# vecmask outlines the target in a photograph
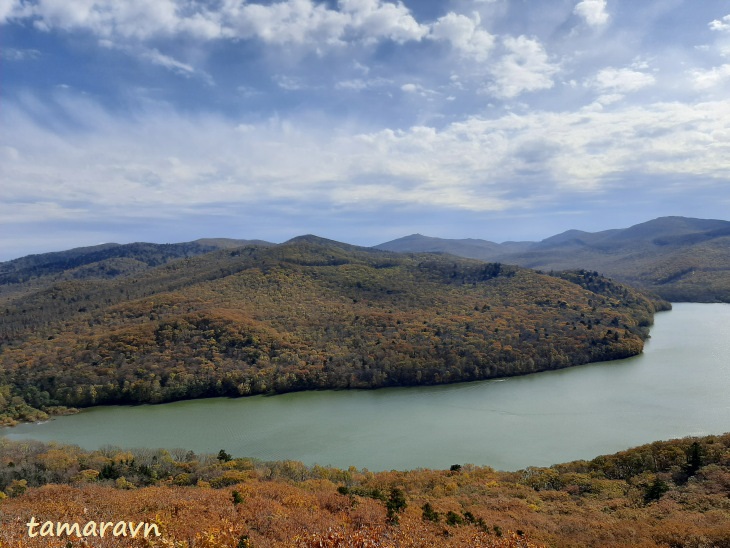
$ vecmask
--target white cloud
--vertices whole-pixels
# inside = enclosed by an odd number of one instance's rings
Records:
[[[478,13],[474,13],[472,18],[450,12],[448,14],[438,19],[432,26],[429,37],[436,40],[448,41],[452,47],[467,56],[479,61],[486,60],[494,45],[495,38],[483,29],[479,28],[481,20]]]
[[[187,77],[195,77],[203,79],[210,85],[214,83],[212,77],[207,73],[162,52],[155,48],[148,48],[142,45],[127,45],[107,39],[100,39],[99,45],[105,48],[119,50],[148,62],[165,68],[179,75]]]
[[[434,90],[426,88],[420,84],[410,83],[406,83],[401,86],[401,91],[411,94],[416,94],[422,97],[431,97],[436,95],[440,95],[440,93]]]
[[[368,80],[360,79],[351,79],[349,80],[344,80],[340,81],[335,84],[335,89],[341,90],[360,91],[370,88],[372,86]]]
[[[714,20],[709,24],[710,30],[721,31],[730,31],[730,14],[725,16],[719,20]]]
[[[215,4],[193,3],[182,0],[126,0],[122,2],[115,0],[36,0],[23,5],[22,11],[18,1],[0,0],[0,23],[10,17],[31,19],[37,27],[44,30],[59,29],[70,31],[82,29],[90,31],[105,41],[117,42],[133,40],[147,42],[165,38],[184,36],[203,41],[223,39],[254,39],[277,46],[301,45],[316,49],[337,47],[352,43],[373,44],[387,39],[399,44],[426,39],[448,42],[458,54],[480,61],[485,60],[494,44],[494,37],[480,26],[480,15],[475,12],[471,17],[450,12],[431,23],[419,22],[403,3],[380,0],[339,0],[336,10],[314,0],[281,0],[268,3],[256,3],[239,0],[222,0]]]
[[[42,219],[45,221],[56,221],[60,220],[73,221],[83,216],[87,212],[81,207],[75,207],[39,199],[38,201],[28,202],[6,203],[0,203],[0,224],[11,225],[14,223],[27,223],[29,219],[37,220]]]
[[[224,0],[214,5],[176,0],[126,0],[122,2],[115,0],[38,0],[27,4],[22,16],[32,18],[38,27],[47,30],[54,28],[66,30],[86,29],[103,38],[122,38],[144,40],[183,35],[202,40],[254,38],[270,44],[285,45],[289,44],[330,45],[340,44],[347,39],[373,41],[389,39],[399,43],[421,39],[429,33],[429,27],[416,21],[409,9],[402,4],[378,0],[341,0],[337,9],[329,9],[325,3],[317,3],[312,0],[283,0],[271,3],[250,3],[239,0]],[[0,22],[4,21],[20,3],[7,0],[0,0]]]
[[[715,67],[709,70],[695,70],[691,72],[691,75],[695,89],[702,90],[707,90],[718,87],[730,79],[730,64],[725,64],[718,67]]]
[[[190,75],[195,73],[195,69],[190,65],[181,62],[161,53],[156,48],[143,53],[143,56],[148,60],[153,63],[164,67],[179,73]]]
[[[186,16],[181,14],[180,6],[172,0],[157,0],[153,3],[142,0],[129,0],[122,2],[111,0],[86,0],[70,2],[66,0],[39,0],[33,4],[29,4],[29,13],[38,27],[46,30],[54,28],[65,30],[87,29],[102,37],[116,37],[144,39],[161,36],[169,36],[185,32],[201,38],[209,38],[208,32],[200,35],[202,28],[195,24],[204,15],[204,11]]]
[[[359,79],[352,79],[350,80],[345,80],[335,83],[335,89],[344,90],[357,91],[361,91],[369,88],[371,86],[367,80]]]
[[[0,0],[0,24],[11,18],[14,14],[21,6],[20,0]]]
[[[725,184],[730,167],[730,100],[693,104],[673,103],[561,112],[538,111],[520,115],[514,113],[491,119],[476,116],[438,128],[426,126],[363,133],[323,118],[316,123],[274,118],[264,123],[244,124],[210,115],[181,115],[166,109],[117,119],[89,100],[69,98],[56,105],[64,110],[58,119],[83,120],[85,130],[61,131],[42,102],[26,101],[23,107],[13,103],[4,104],[2,126],[15,128],[13,132],[0,134],[0,169],[4,202],[70,204],[75,212],[84,204],[84,217],[126,215],[130,207],[159,216],[220,203],[245,203],[247,208],[273,200],[303,203],[356,205],[366,198],[376,204],[420,204],[482,211],[530,207],[535,180],[539,180],[539,195],[558,202],[567,192],[608,192],[619,178],[657,180],[657,193],[663,183],[656,175],[695,176]]]
[[[392,80],[380,77],[375,77],[373,78],[358,78],[340,81],[335,84],[335,89],[341,90],[360,91],[385,87],[393,84]]]
[[[520,36],[518,38],[506,37],[503,42],[508,53],[501,58],[490,70],[495,81],[486,89],[497,97],[506,98],[512,98],[525,92],[529,92],[552,88],[553,84],[552,76],[559,71],[558,65],[551,63],[545,49],[538,40]]]
[[[227,23],[232,27],[226,30],[234,38],[257,38],[267,43],[282,45],[291,44],[300,44],[321,42],[327,44],[335,44],[340,42],[348,22],[348,18],[345,14],[329,9],[322,4],[315,4],[309,0],[288,0],[267,5],[250,3],[231,9],[225,14]]]
[[[596,27],[602,26],[608,22],[609,16],[606,10],[606,0],[582,0],[574,7],[574,13],[582,17],[589,26]]]
[[[395,4],[378,0],[340,0],[339,4],[342,12],[350,17],[348,24],[354,31],[363,35],[366,39],[373,40],[385,38],[401,43],[413,40],[418,41],[428,34],[428,27],[417,22],[406,6],[401,3]]]
[[[36,49],[5,48],[5,49],[0,50],[0,59],[11,61],[21,61],[37,59],[41,56],[41,52]]]
[[[297,91],[305,89],[309,89],[309,86],[297,78],[291,77],[284,75],[278,75],[274,77],[275,81],[280,88],[289,91]]]
[[[653,75],[625,68],[620,69],[609,67],[598,72],[596,76],[588,80],[587,84],[602,93],[618,93],[620,94],[633,92],[652,85],[657,81]]]

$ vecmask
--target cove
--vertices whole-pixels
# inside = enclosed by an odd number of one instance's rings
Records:
[[[31,439],[76,444],[89,450],[103,446],[185,448],[201,453],[217,453],[222,447],[231,454],[268,460],[296,459],[308,464],[364,467],[374,471],[391,469],[446,468],[453,464],[472,463],[507,470],[589,458],[657,440],[694,435],[719,434],[730,430],[730,304],[678,303],[671,312],[658,313],[643,354],[630,359],[593,364],[520,377],[433,387],[393,388],[365,391],[324,391],[230,399],[221,398],[131,407],[100,407],[40,424],[27,424],[0,430],[0,434],[12,440]]]

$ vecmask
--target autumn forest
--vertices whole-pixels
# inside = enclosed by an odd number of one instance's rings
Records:
[[[430,385],[521,375],[641,354],[656,312],[672,306],[660,297],[588,270],[542,271],[438,253],[399,253],[304,236],[276,246],[265,242],[214,240],[168,245],[101,246],[4,262],[0,272],[0,422],[5,427],[97,405],[154,403],[219,396],[236,397],[307,390]],[[730,438],[727,434],[654,443],[590,460],[509,472],[458,462],[448,469],[379,472],[306,465],[292,460],[268,462],[228,454],[225,447],[201,455],[188,450],[104,448],[92,451],[53,443],[0,439],[0,546],[170,546],[191,548],[480,546],[487,547],[730,547]],[[136,523],[153,523],[163,532],[160,538],[93,538],[93,544],[73,536],[29,538],[25,524],[34,517],[55,522],[115,521],[121,516]]]
[[[667,302],[588,271],[541,273],[519,267],[439,255],[406,255],[350,246],[306,236],[278,246],[250,246],[215,251],[108,279],[65,280],[6,298],[0,326],[0,415],[5,424],[41,418],[68,408],[103,404],[150,403],[214,396],[234,396],[329,388],[339,389],[448,383],[524,374],[639,354],[655,311],[670,307]]]

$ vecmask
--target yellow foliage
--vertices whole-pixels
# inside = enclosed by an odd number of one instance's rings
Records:
[[[134,489],[135,485],[127,480],[124,476],[117,478],[115,482],[115,485],[117,489]]]
[[[72,478],[72,481],[76,483],[85,483],[92,482],[97,480],[99,475],[99,471],[91,469],[85,469],[87,470],[82,470]]]

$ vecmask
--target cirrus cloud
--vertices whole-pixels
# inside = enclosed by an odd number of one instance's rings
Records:
[[[411,203],[476,211],[531,209],[539,201],[559,202],[572,193],[610,193],[622,190],[627,173],[632,178],[671,174],[724,182],[730,169],[730,100],[691,104],[677,102],[619,108],[604,112],[586,109],[573,112],[536,111],[522,115],[510,114],[492,119],[476,116],[438,128],[421,125],[402,130],[390,129],[368,132],[333,128],[331,120],[323,119],[315,126],[298,120],[273,118],[258,124],[242,126],[214,116],[185,116],[172,112],[142,113],[128,120],[118,119],[90,100],[60,99],[64,120],[84,119],[86,129],[59,131],[37,121],[36,103],[7,105],[2,122],[16,129],[13,136],[0,137],[0,149],[9,151],[0,167],[5,202],[18,204],[16,216],[23,212],[23,204],[56,203],[55,215],[65,216],[66,207],[92,218],[116,214],[130,207],[145,211],[182,211],[225,203],[251,206],[277,200],[314,202],[340,207],[357,206],[366,196],[370,205]],[[654,192],[661,193],[663,183],[659,180]]]

